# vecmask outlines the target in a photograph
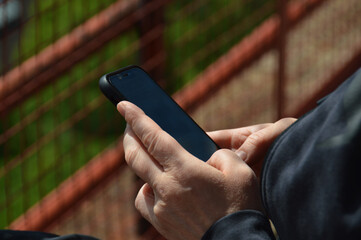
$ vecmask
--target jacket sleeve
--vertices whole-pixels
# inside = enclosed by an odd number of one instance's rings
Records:
[[[202,238],[202,240],[240,240],[244,239],[251,240],[271,240],[275,239],[270,224],[268,220],[261,212],[253,210],[244,210],[229,215],[222,218],[212,225]]]

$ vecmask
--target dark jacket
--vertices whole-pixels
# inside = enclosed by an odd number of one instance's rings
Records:
[[[261,179],[261,191],[264,207],[269,217],[274,224],[280,239],[304,240],[311,239],[361,239],[361,69],[335,91],[320,101],[317,107],[297,121],[278,137],[269,151],[264,163]],[[221,219],[212,226],[203,237],[202,240],[225,239],[274,239],[267,217],[256,211],[240,211]]]

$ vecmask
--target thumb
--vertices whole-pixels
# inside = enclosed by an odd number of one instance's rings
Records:
[[[136,208],[147,221],[151,222],[154,218],[154,210],[153,212],[155,202],[155,198],[154,193],[152,189],[148,183],[145,183],[139,191],[137,196],[135,200],[135,206]]]
[[[268,149],[277,137],[297,119],[293,118],[284,118],[267,127],[260,130],[251,134],[242,145],[236,152],[237,154],[241,155],[244,160],[251,166],[255,165],[263,161],[263,159],[267,153]]]
[[[221,149],[217,151],[216,151],[207,162],[208,164],[222,172],[222,173],[226,175],[234,171],[237,166],[241,167],[244,165],[246,165],[242,158],[232,151],[227,149]]]

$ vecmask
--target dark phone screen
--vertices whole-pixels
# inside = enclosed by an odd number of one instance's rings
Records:
[[[203,161],[207,161],[218,148],[217,146],[208,136],[155,82],[140,68],[134,67],[107,77],[109,81],[126,99],[139,107],[165,131],[178,141],[186,150]]]

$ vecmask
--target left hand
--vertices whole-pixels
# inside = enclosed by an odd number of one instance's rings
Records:
[[[276,138],[286,129],[293,123],[298,119],[295,118],[284,118],[279,120],[274,123],[267,123],[249,126],[240,128],[232,129],[220,130],[207,133],[221,148],[229,149],[233,151],[243,159],[253,170],[257,176],[260,176],[260,172],[263,164],[263,161],[269,148]]]
[[[122,102],[117,105],[119,111],[125,118],[128,123],[123,140],[126,160],[131,169],[146,182],[140,190],[135,201],[136,207],[145,218],[164,236],[169,240],[200,239],[210,226],[216,221],[222,217],[237,211],[245,209],[253,209],[262,211],[257,179],[251,168],[235,153],[229,150],[222,149],[215,152],[206,163],[198,159],[185,150],[177,141],[164,131],[139,108],[128,102]]]

